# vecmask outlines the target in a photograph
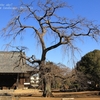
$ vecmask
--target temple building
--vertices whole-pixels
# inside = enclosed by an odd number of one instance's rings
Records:
[[[24,88],[24,84],[26,83],[30,83],[30,78],[34,69],[34,68],[30,66],[27,64],[25,59],[24,59],[20,56],[20,52],[13,51],[9,52],[5,52],[1,51],[0,54],[0,89],[13,89]],[[25,55],[25,53],[22,54]]]

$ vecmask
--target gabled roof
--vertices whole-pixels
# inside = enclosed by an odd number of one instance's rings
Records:
[[[26,60],[21,58],[20,56],[20,52],[13,51],[9,52],[5,52],[1,51],[0,54],[0,73],[25,73],[29,71],[33,71],[35,69],[31,67],[27,64],[26,65]],[[24,53],[23,53],[24,55],[26,54]]]

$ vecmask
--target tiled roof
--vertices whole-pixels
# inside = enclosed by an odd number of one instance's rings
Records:
[[[0,73],[26,73],[28,71],[33,71],[33,68],[26,64],[26,62],[24,58],[23,60],[20,56],[20,52],[13,51],[11,52],[0,52]],[[24,52],[23,54],[25,54]]]

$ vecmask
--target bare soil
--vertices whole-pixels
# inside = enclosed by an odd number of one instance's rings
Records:
[[[25,98],[23,97],[18,100],[64,100],[61,98],[35,98],[29,97],[31,98]],[[64,99],[67,100],[100,100],[100,98],[73,98],[75,99],[69,98]]]
[[[6,91],[0,91],[0,100],[100,100],[100,91],[90,91],[76,92],[53,92],[54,97],[47,98],[46,96],[46,98],[42,97],[42,92],[38,90],[34,89],[25,89],[27,90],[23,89],[24,90],[21,89],[17,89],[19,90],[10,91],[4,90]]]

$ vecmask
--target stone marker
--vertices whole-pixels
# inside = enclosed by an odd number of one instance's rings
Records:
[[[74,98],[63,98],[60,100],[74,100]]]

